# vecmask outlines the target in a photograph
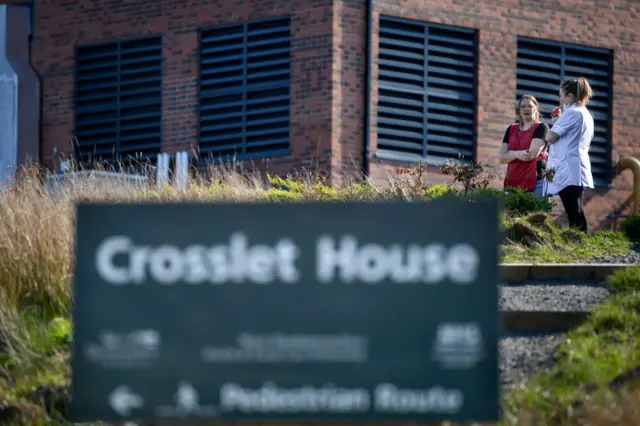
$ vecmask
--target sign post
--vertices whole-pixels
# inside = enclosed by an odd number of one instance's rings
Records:
[[[73,421],[130,421],[137,420],[215,419],[436,420],[497,420],[499,407],[498,339],[498,201],[478,200],[473,202],[442,199],[427,203],[191,204],[79,204],[77,214],[74,332],[71,417]]]

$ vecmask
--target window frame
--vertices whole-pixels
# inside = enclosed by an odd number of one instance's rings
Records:
[[[292,155],[292,103],[291,90],[293,82],[292,68],[293,64],[293,43],[292,18],[289,14],[285,14],[263,19],[247,20],[198,28],[198,40],[197,44],[198,60],[198,79],[196,101],[197,126],[196,138],[198,150],[198,161],[203,164],[210,164],[223,163],[231,161],[241,161],[259,159],[267,159]],[[289,36],[287,57],[288,65],[288,79],[286,84],[282,83],[267,84],[259,90],[274,90],[287,88],[287,141],[286,148],[265,149],[255,152],[247,152],[248,145],[247,140],[247,94],[252,92],[247,89],[248,49],[248,38],[250,34],[249,26],[271,23],[271,22],[285,21]],[[216,154],[215,146],[209,149],[202,149],[202,145],[206,143],[202,141],[203,115],[202,107],[203,101],[203,57],[202,52],[206,45],[203,41],[208,31],[229,29],[234,27],[240,27],[243,40],[242,66],[243,80],[241,88],[218,89],[216,93],[240,94],[242,98],[242,128],[240,134],[242,141],[234,147],[235,153],[224,153]],[[217,90],[211,90],[213,94]]]
[[[378,72],[376,76],[377,82],[376,131],[376,150],[373,156],[385,160],[400,161],[410,163],[423,163],[429,165],[439,166],[449,161],[457,161],[475,164],[478,160],[478,127],[479,57],[480,53],[479,36],[479,30],[475,28],[435,23],[423,20],[403,18],[387,15],[380,15],[378,29],[382,26],[383,20],[405,24],[423,26],[425,33],[425,50],[422,63],[425,64],[425,79],[422,92],[426,99],[429,86],[427,72],[429,55],[427,50],[429,45],[430,36],[428,32],[429,29],[457,32],[461,34],[471,35],[472,47],[469,51],[473,54],[473,60],[469,62],[471,64],[472,86],[471,101],[469,117],[471,121],[470,126],[471,132],[469,149],[472,157],[455,157],[448,158],[441,156],[436,157],[428,155],[429,139],[429,128],[428,119],[429,107],[432,103],[427,100],[424,101],[423,130],[424,135],[422,139],[423,152],[427,155],[420,155],[412,153],[400,152],[392,149],[380,148],[379,141],[379,102],[380,90],[385,88],[380,82],[380,42],[378,42],[377,50]],[[380,41],[381,37],[379,32],[376,37]]]
[[[145,169],[148,164],[154,165],[157,161],[157,154],[163,153],[164,142],[164,80],[165,62],[164,47],[165,37],[162,33],[120,38],[109,41],[80,44],[76,43],[74,47],[74,56],[73,115],[74,119],[73,136],[73,150],[74,160],[80,164],[85,164],[92,168],[96,164],[108,165],[116,171],[121,171],[121,168],[135,172]],[[159,143],[157,147],[157,152],[141,159],[137,157],[129,158],[121,158],[120,141],[119,137],[122,117],[121,112],[120,85],[122,60],[121,55],[121,44],[132,42],[139,42],[156,39],[160,49],[159,107],[160,111],[159,119]],[[117,52],[118,83],[116,87],[117,101],[117,111],[115,120],[117,124],[116,137],[113,143],[115,153],[106,157],[82,156],[77,134],[78,126],[78,86],[80,58],[79,53],[81,49],[107,47],[115,44]]]

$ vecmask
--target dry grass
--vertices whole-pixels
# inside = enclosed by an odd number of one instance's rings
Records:
[[[66,424],[57,414],[57,421],[47,416],[34,395],[44,387],[67,387],[69,374],[68,354],[71,334],[68,321],[71,304],[71,282],[73,271],[74,214],[76,200],[108,200],[120,202],[151,201],[183,201],[290,202],[319,199],[361,201],[403,199],[408,201],[427,198],[449,192],[450,187],[442,186],[429,188],[414,178],[405,176],[393,177],[381,184],[346,182],[339,187],[331,187],[307,173],[294,179],[275,179],[270,183],[255,174],[239,174],[231,167],[211,170],[206,180],[198,178],[183,192],[169,186],[160,190],[135,188],[118,179],[80,178],[71,179],[52,193],[41,184],[45,178],[38,169],[23,170],[14,186],[0,191],[0,411],[4,400],[6,404],[24,408],[23,412],[36,412],[25,424],[42,425]],[[638,394],[634,394],[627,400],[617,400],[618,404],[625,404],[624,412],[631,420],[616,424],[637,425],[637,411]],[[604,422],[616,412],[605,404],[588,410],[590,418],[602,417],[600,425],[615,424]],[[626,246],[617,243],[614,249],[623,250]]]
[[[597,402],[588,402],[583,409],[578,410],[574,416],[574,425],[613,426],[640,426],[640,390],[633,390],[631,391],[624,391],[617,395],[611,394]]]
[[[68,306],[69,296],[69,284],[72,272],[71,252],[73,237],[73,203],[55,200],[48,196],[35,180],[27,180],[19,187],[6,190],[0,197],[0,290],[2,298],[14,306],[33,306],[46,307],[58,312],[62,311]]]
[[[232,172],[220,173],[212,179],[214,183],[201,181],[191,185],[186,191],[178,191],[170,186],[160,191],[132,187],[122,180],[117,178],[83,177],[69,179],[52,191],[48,190],[42,183],[45,178],[38,169],[24,170],[14,186],[0,193],[0,298],[15,307],[39,307],[51,313],[65,313],[69,305],[74,233],[75,201],[106,200],[129,202],[138,200],[155,201],[205,201],[228,200],[245,201],[267,198],[266,185],[255,176],[248,178]]]
[[[550,421],[548,417],[529,412],[520,416],[508,423],[520,426],[632,426],[640,426],[640,389],[626,389],[616,393],[610,392],[602,393],[595,397],[590,397],[583,401],[580,407],[567,409],[564,418]]]

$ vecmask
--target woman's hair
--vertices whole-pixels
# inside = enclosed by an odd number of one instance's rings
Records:
[[[572,94],[579,106],[585,106],[593,95],[592,89],[588,81],[585,78],[581,77],[579,78],[565,81],[561,86],[561,90],[563,91],[565,95]]]
[[[525,94],[519,99],[516,105],[516,113],[520,121],[522,120],[521,116],[520,111],[521,104],[523,100],[530,100],[534,104],[535,108],[533,112],[533,118],[534,122],[541,122],[541,117],[539,108],[539,104],[537,100],[533,95]]]

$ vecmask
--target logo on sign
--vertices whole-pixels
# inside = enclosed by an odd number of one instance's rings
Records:
[[[159,356],[160,336],[157,331],[150,329],[144,329],[142,330],[137,330],[127,334],[105,331],[101,332],[99,336],[99,343],[90,343],[84,346],[84,351],[85,357],[91,361],[100,364],[104,367],[131,368],[138,368],[149,366],[152,361]]]
[[[215,417],[218,411],[214,405],[201,406],[199,401],[200,397],[198,392],[190,382],[183,381],[178,384],[178,388],[174,395],[174,401],[175,405],[171,406],[165,406],[157,407],[156,412],[159,417],[186,417],[190,416],[203,417]]]
[[[436,334],[436,338],[433,350],[433,358],[445,368],[460,369],[465,369],[472,368],[475,364],[479,362],[483,354],[481,330],[477,323],[443,323],[438,326]]]

